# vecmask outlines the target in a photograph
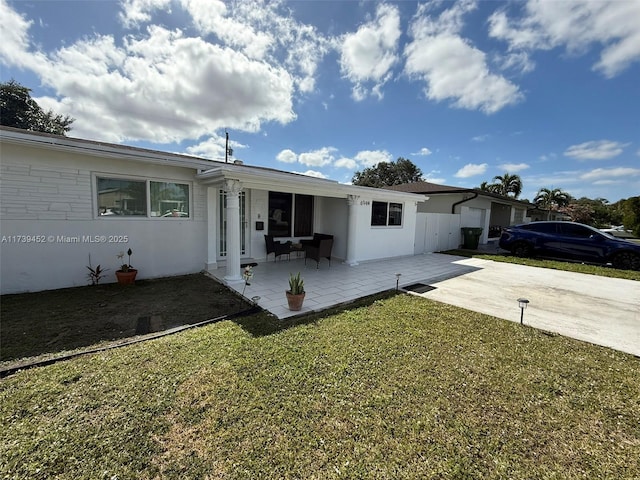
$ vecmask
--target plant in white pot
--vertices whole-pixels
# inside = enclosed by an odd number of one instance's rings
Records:
[[[289,284],[289,290],[286,291],[286,295],[288,303],[289,309],[293,311],[298,311],[302,309],[302,305],[305,297],[304,285],[304,281],[301,277],[299,272],[295,275],[290,273]]]

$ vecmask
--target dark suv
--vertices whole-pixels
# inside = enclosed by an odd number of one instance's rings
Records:
[[[640,244],[616,238],[589,226],[577,223],[557,221],[544,221],[512,226],[504,229],[499,242],[500,247],[509,251],[516,256],[531,256],[535,255],[577,261],[602,264],[611,263],[615,268],[640,270]]]

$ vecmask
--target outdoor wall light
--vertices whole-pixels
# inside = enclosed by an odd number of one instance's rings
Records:
[[[519,307],[521,310],[521,316],[520,320],[521,326],[523,323],[523,313],[525,308],[526,310],[528,303],[529,305],[529,300],[524,298],[520,298],[518,299]]]
[[[398,291],[399,287],[399,280],[402,274],[401,273],[397,273],[395,274],[396,278],[396,291]]]

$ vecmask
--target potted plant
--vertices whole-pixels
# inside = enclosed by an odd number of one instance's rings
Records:
[[[300,276],[300,271],[295,275],[290,273],[289,284],[289,290],[286,291],[286,295],[290,311],[298,311],[302,309],[302,305],[305,297],[304,284],[304,280]]]
[[[119,284],[134,284],[137,273],[137,269],[133,268],[130,263],[130,258],[132,254],[132,250],[129,248],[127,252],[128,258],[128,262],[121,265],[119,270],[115,272]],[[124,257],[124,252],[120,252],[117,256],[120,260]]]

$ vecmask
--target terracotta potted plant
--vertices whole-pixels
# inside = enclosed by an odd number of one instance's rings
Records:
[[[133,268],[130,263],[130,258],[132,254],[132,250],[129,248],[127,252],[128,258],[128,262],[121,265],[119,270],[115,272],[119,284],[134,284],[137,273],[137,269]],[[124,252],[120,252],[117,257],[121,260],[124,256]]]
[[[295,275],[290,273],[289,284],[289,290],[286,291],[286,295],[288,303],[289,309],[293,311],[298,311],[302,309],[302,305],[305,297],[304,284],[304,280],[300,276],[300,271]]]

